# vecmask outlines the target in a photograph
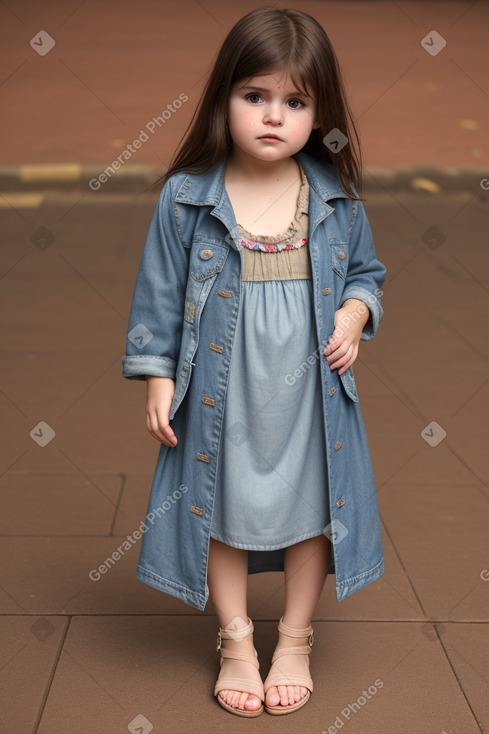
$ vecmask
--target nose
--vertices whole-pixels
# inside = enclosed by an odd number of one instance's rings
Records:
[[[279,102],[272,102],[267,105],[264,115],[264,123],[276,125],[283,125],[283,116]]]

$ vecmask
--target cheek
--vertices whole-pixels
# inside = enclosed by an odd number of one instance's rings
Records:
[[[228,122],[230,129],[238,129],[242,126],[242,122],[244,118],[243,110],[239,102],[231,101],[228,108]]]
[[[299,117],[295,121],[295,129],[297,134],[304,137],[308,138],[313,128],[314,119],[313,114],[308,112],[304,112],[304,114]]]
[[[228,123],[230,130],[235,132],[236,135],[244,134],[252,128],[253,122],[253,116],[250,112],[249,108],[236,105],[230,105],[228,116]]]

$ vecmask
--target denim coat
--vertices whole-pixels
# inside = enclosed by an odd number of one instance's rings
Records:
[[[143,381],[146,374],[174,378],[176,385],[169,419],[179,441],[176,447],[160,446],[146,518],[140,525],[142,542],[137,573],[138,579],[203,611],[208,600],[207,573],[209,541],[229,370],[240,299],[241,250],[235,216],[224,185],[225,159],[204,174],[176,173],[167,181],[160,194],[147,235],[134,290],[122,376]],[[334,166],[300,152],[295,155],[302,165],[309,183],[309,247],[321,380],[328,476],[324,486],[329,495],[331,524],[324,530],[332,545],[330,572],[335,575],[338,602],[380,577],[384,569],[382,541],[373,471],[352,368],[340,375],[330,368],[322,351],[334,329],[334,313],[348,297],[366,302],[371,313],[360,338],[373,339],[383,314],[380,297],[386,269],[376,256],[371,230],[362,203],[348,198],[342,190]],[[284,550],[247,552],[249,573],[283,569]],[[296,377],[311,364],[306,354]]]

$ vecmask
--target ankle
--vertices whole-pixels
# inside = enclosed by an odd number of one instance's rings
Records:
[[[253,632],[253,624],[251,619],[246,615],[242,616],[238,615],[227,621],[224,626],[220,626],[220,633],[226,633],[224,637],[238,640],[242,639]]]
[[[288,617],[284,614],[280,620],[280,622],[283,626],[288,628],[297,632],[303,631],[305,636],[309,635],[312,622],[311,620],[304,620],[304,618],[292,615]]]
[[[253,639],[254,627],[251,619],[247,617],[236,616],[224,627],[219,627],[217,642],[217,651],[222,647],[231,651],[250,652],[254,652],[254,644]]]

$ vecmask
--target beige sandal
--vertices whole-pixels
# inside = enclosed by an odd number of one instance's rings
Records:
[[[263,683],[258,673],[259,665],[256,649],[254,655],[247,653],[222,648],[222,640],[231,639],[241,641],[253,634],[253,623],[249,619],[249,624],[244,628],[237,630],[228,630],[219,628],[217,640],[217,651],[221,652],[220,664],[221,670],[214,689],[214,694],[222,707],[233,714],[243,717],[256,717],[262,714],[264,710],[263,704],[259,709],[253,710],[236,708],[226,703],[218,693],[222,690],[231,690],[255,695],[263,702],[264,694]],[[254,675],[250,675],[250,678],[229,678],[221,677],[223,663],[227,659],[236,660],[254,668]],[[260,682],[256,680],[257,674]]]
[[[275,651],[272,660],[272,665],[264,685],[265,695],[270,688],[281,686],[298,686],[307,688],[308,690],[305,696],[297,703],[286,706],[280,704],[273,706],[265,704],[265,710],[269,713],[275,715],[281,715],[291,713],[298,710],[307,703],[313,690],[313,681],[308,675],[300,674],[286,674],[280,670],[280,665],[277,663],[277,672],[272,671],[274,664],[281,658],[287,655],[309,655],[313,644],[313,628],[309,627],[304,629],[294,629],[284,625],[282,616],[279,622],[278,629],[281,634],[291,638],[302,638],[307,639],[308,644],[303,646],[282,647]],[[307,662],[309,666],[309,660],[307,657]]]

